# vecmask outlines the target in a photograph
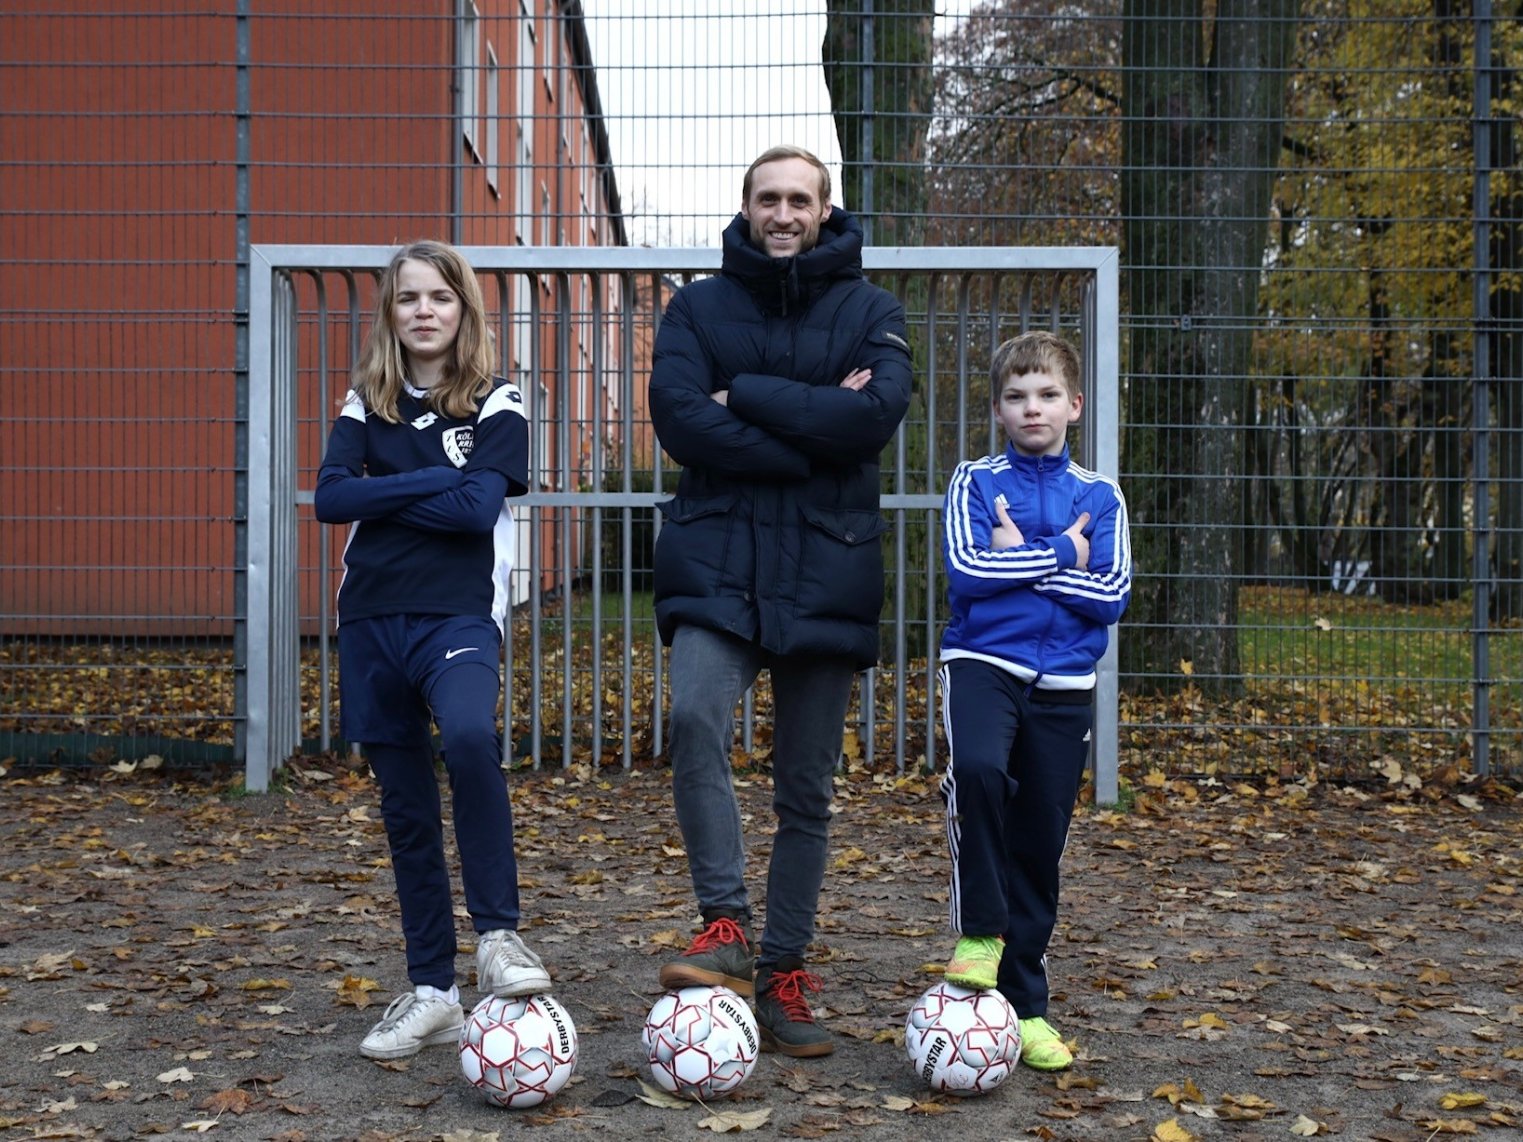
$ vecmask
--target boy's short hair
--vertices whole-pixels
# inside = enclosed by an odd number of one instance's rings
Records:
[[[1005,380],[1012,376],[1022,376],[1036,372],[1045,372],[1061,379],[1071,397],[1083,394],[1078,351],[1067,339],[1046,330],[1033,330],[1006,340],[996,348],[991,358],[990,371],[993,403],[998,403]]]

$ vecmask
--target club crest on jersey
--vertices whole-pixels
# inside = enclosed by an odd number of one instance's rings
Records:
[[[442,436],[442,443],[447,457],[457,467],[464,467],[473,449],[474,443],[474,426],[467,425],[447,429]]]

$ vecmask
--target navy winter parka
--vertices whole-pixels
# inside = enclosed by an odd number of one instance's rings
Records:
[[[652,419],[663,448],[683,469],[675,498],[658,505],[664,517],[654,557],[657,624],[665,644],[683,623],[734,634],[778,655],[815,654],[849,658],[858,669],[876,664],[883,591],[882,536],[887,527],[879,511],[879,458],[909,407],[912,373],[904,311],[894,296],[864,280],[861,267],[862,230],[854,218],[838,208],[823,222],[817,246],[795,257],[774,259],[751,243],[748,220],[738,215],[724,232],[722,273],[682,287],[671,299],[656,337],[649,393]],[[860,368],[871,369],[871,380],[860,392],[841,387],[843,378]],[[729,391],[727,406],[712,398],[721,388]]]

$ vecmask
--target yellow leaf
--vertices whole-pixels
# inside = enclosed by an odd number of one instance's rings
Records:
[[[640,1080],[640,1091],[637,1097],[642,1101],[652,1106],[664,1109],[686,1110],[694,1104],[680,1098]]]
[[[1453,1110],[1481,1106],[1486,1104],[1486,1097],[1480,1093],[1468,1092],[1445,1093],[1438,1102],[1444,1110]]]
[[[289,990],[291,986],[289,980],[283,978],[269,979],[258,978],[246,981],[240,985],[241,989],[249,991],[268,990]]]
[[[1172,1118],[1159,1124],[1155,1129],[1152,1136],[1153,1142],[1195,1142],[1196,1136],[1180,1126],[1177,1120]]]
[[[653,934],[649,937],[647,942],[655,946],[680,949],[685,948],[690,941],[682,935],[675,929],[666,929]]]
[[[1183,1086],[1172,1082],[1164,1084],[1154,1090],[1152,1094],[1153,1098],[1166,1097],[1171,1103],[1176,1105],[1181,1102],[1205,1103],[1206,1099],[1192,1080],[1186,1080]]]
[[[1193,662],[1189,660],[1181,660],[1179,665],[1182,674],[1189,676],[1193,676]]]
[[[767,1123],[771,1113],[771,1108],[763,1108],[755,1111],[745,1112],[723,1111],[701,1120],[697,1124],[700,1129],[708,1129],[716,1133],[752,1131],[758,1129]]]
[[[1315,617],[1312,624],[1318,629],[1324,631],[1328,631],[1332,630],[1332,623],[1327,619],[1320,617]]]
[[[1153,788],[1162,788],[1166,786],[1168,782],[1167,776],[1162,772],[1155,769],[1148,772],[1143,778],[1143,784]]]
[[[369,992],[379,990],[380,986],[377,982],[368,978],[351,975],[344,976],[336,985],[330,985],[336,987],[335,1003],[354,1006],[363,1009],[369,1005]]]
[[[341,991],[357,991],[368,992],[380,989],[380,984],[376,981],[367,977],[358,976],[351,974],[346,974],[342,979],[335,983],[330,983],[329,986]]]
[[[842,869],[868,859],[868,853],[856,846],[849,846],[837,855],[833,863],[835,868]]]
[[[1223,1102],[1243,1107],[1259,1109],[1271,1109],[1276,1105],[1270,1100],[1250,1093],[1248,1094],[1225,1094],[1221,1097]]]
[[[1322,1124],[1304,1115],[1299,1115],[1290,1128],[1290,1133],[1297,1136],[1306,1137],[1315,1136],[1323,1130]]]

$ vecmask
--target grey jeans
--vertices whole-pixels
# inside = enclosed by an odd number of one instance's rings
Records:
[[[766,914],[758,965],[768,968],[786,956],[803,956],[813,937],[816,910],[826,862],[834,774],[841,752],[845,715],[855,671],[850,660],[809,656],[774,657],[749,640],[685,625],[675,632],[670,651],[671,709],[669,751],[675,805],[699,907],[707,916],[716,909],[749,914],[742,823],[732,783],[730,757],[737,703],[764,667],[770,671],[774,699],[773,808],[777,819],[767,883]]]

